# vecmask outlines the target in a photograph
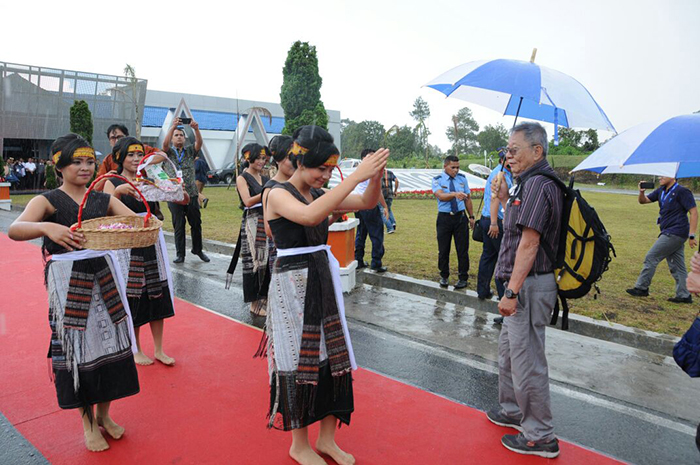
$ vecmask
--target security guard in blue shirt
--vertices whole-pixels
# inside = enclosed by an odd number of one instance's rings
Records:
[[[449,257],[453,237],[458,258],[458,267],[459,279],[455,286],[455,290],[467,287],[469,264],[468,250],[469,246],[468,230],[475,227],[475,220],[468,182],[465,176],[459,173],[459,158],[453,155],[445,157],[444,166],[444,172],[434,178],[432,182],[432,190],[438,200],[438,213],[436,225],[439,255],[438,260],[438,267],[441,275],[440,286],[447,287],[449,274]]]

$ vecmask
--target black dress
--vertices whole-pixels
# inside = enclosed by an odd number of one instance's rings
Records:
[[[300,352],[304,350],[302,340],[307,309],[321,313],[320,307],[329,303],[312,292],[312,288],[317,285],[312,279],[330,279],[331,272],[325,250],[297,255],[277,257],[271,278],[266,327],[268,342],[267,348],[270,382],[270,405],[268,426],[287,431],[305,427],[330,415],[334,415],[341,422],[349,425],[354,407],[351,373],[347,372],[344,376],[334,376],[326,353],[327,349],[322,346],[318,374],[318,383],[312,394],[308,396],[308,384],[299,383]],[[314,227],[306,227],[282,217],[268,221],[277,250],[326,245],[328,237],[328,219]],[[309,204],[291,183],[281,183],[272,188],[285,189],[301,202]],[[324,194],[323,189],[311,189],[314,200]],[[332,303],[336,298],[331,295]],[[313,269],[320,266],[324,269]]]
[[[243,264],[243,284],[244,302],[248,303],[267,298],[269,284],[268,243],[264,227],[264,221],[262,205],[245,209],[242,218],[238,242],[228,272],[229,282],[235,270],[240,253]],[[250,174],[244,171],[241,175],[246,181],[250,196],[256,196],[262,193],[263,187],[270,179],[263,175],[261,184]]]
[[[151,322],[175,316],[174,307],[165,265],[168,259],[166,250],[161,250],[160,254],[155,250],[159,243],[150,247],[133,249],[124,255],[131,268],[132,262],[128,259],[134,252],[139,256],[156,257],[158,262],[158,282],[151,287],[150,294],[145,282],[138,297],[128,291],[128,300],[134,322],[135,328]],[[146,208],[140,198],[124,195],[120,200],[135,213],[146,213]],[[115,188],[126,183],[116,177],[109,180]],[[157,202],[148,202],[151,213],[157,208]],[[157,292],[153,292],[153,287],[157,288]]]
[[[64,409],[77,408],[110,401],[137,394],[140,388],[129,335],[128,320],[113,324],[107,316],[104,303],[97,294],[93,293],[85,331],[85,353],[80,354],[81,362],[77,364],[77,378],[74,367],[70,369],[64,345],[70,342],[65,336],[60,337],[61,328],[57,326],[57,314],[64,311],[59,304],[65,304],[65,294],[71,274],[70,267],[79,261],[70,262],[49,260],[46,265],[45,274],[49,297],[49,321],[52,333],[49,354],[51,360],[59,406]],[[68,226],[77,222],[79,206],[69,195],[58,189],[42,194],[56,210],[46,221]],[[111,195],[92,191],[82,212],[84,220],[106,216]],[[62,254],[69,251],[44,236],[43,249],[45,256]]]

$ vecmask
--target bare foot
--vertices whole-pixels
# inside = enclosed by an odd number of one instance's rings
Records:
[[[98,425],[103,427],[105,430],[112,438],[116,440],[120,439],[123,435],[125,431],[123,427],[117,424],[109,417],[101,418],[97,416],[97,421]]]
[[[165,353],[161,352],[156,352],[155,355],[155,359],[167,366],[174,366],[175,364],[175,359],[166,355]]]
[[[356,461],[352,455],[345,452],[339,448],[335,441],[328,443],[319,441],[318,440],[316,444],[316,448],[318,451],[320,453],[328,455],[339,465],[354,465]]]
[[[100,432],[99,428],[95,427],[90,431],[85,431],[84,434],[86,448],[90,451],[94,452],[98,452],[103,451],[109,449],[109,445]]]
[[[134,355],[134,359],[135,363],[144,366],[152,365],[154,363],[153,360],[146,356],[143,352],[139,351]]]
[[[294,460],[301,465],[327,465],[327,462],[320,456],[310,447],[305,447],[302,449],[296,449],[292,447],[289,452],[290,457]]]

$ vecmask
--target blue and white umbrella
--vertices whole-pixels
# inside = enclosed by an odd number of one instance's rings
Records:
[[[504,115],[517,116],[555,124],[555,141],[559,140],[557,126],[600,129],[616,132],[610,120],[585,87],[575,79],[558,71],[526,61],[503,59],[468,62],[446,72],[424,85],[448,96],[475,103],[500,112]]]
[[[629,129],[609,140],[577,166],[573,171],[587,170],[602,174],[640,174],[664,176],[679,178],[700,176],[700,114],[678,116],[661,121],[640,124]]]

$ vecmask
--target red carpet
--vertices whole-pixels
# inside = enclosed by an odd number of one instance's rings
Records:
[[[239,464],[294,464],[287,454],[292,435],[265,428],[269,394],[266,361],[251,358],[260,340],[260,331],[177,300],[176,317],[166,322],[166,351],[178,361],[172,369],[159,364],[139,368],[141,391],[139,395],[114,402],[112,408],[113,418],[127,429],[121,441],[109,440],[111,450],[100,453],[87,453],[82,442],[82,427],[77,411],[60,410],[57,406],[54,387],[50,381],[46,356],[50,335],[40,253],[36,245],[11,242],[4,234],[0,234],[0,277],[0,410],[9,420],[50,462],[58,464],[191,464],[216,463]],[[343,427],[336,433],[339,445],[356,456],[358,465],[370,464],[543,463],[544,459],[515,455],[500,446],[500,436],[512,430],[494,426],[478,411],[361,369],[355,373],[355,411],[351,427]],[[617,463],[611,459],[563,441],[559,464]],[[145,330],[143,336],[146,353],[153,353],[150,332]],[[312,427],[312,439],[318,431]]]

